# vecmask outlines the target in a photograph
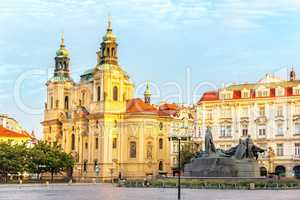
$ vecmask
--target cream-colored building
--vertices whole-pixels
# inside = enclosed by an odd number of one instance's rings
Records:
[[[150,175],[171,173],[169,133],[173,114],[166,105],[156,106],[151,103],[151,92],[148,84],[144,94],[144,99],[134,98],[134,91],[135,87],[128,75],[119,64],[117,39],[112,30],[111,21],[110,21],[97,55],[96,65],[82,74],[79,83],[75,83],[71,77],[69,54],[65,46],[63,36],[59,49],[56,53],[54,75],[47,83],[47,101],[45,105],[44,121],[42,122],[44,134],[44,140],[51,144],[57,143],[62,146],[65,151],[72,154],[76,159],[76,164],[73,175],[78,177],[87,176],[98,176],[108,178],[121,176],[128,178],[140,178]],[[99,174],[96,169],[100,169]]]
[[[0,114],[0,142],[10,142],[14,144],[26,143],[29,145],[30,145],[36,142],[36,140],[34,134],[30,134],[22,128],[20,124],[13,118],[5,114]]]
[[[259,158],[259,162],[262,176],[267,172],[271,173],[275,172],[284,176],[300,176],[300,80],[296,80],[296,75],[294,70],[292,70],[288,81],[280,79],[268,74],[257,83],[232,85],[218,90],[204,93],[197,106],[197,130],[203,137],[207,126],[212,127],[213,134],[217,147],[227,149],[237,144],[240,138],[247,137],[249,134],[259,146],[269,151]]]
[[[173,176],[178,170],[178,151],[179,146],[178,137],[182,138],[181,143],[181,149],[183,149],[185,145],[189,145],[190,150],[194,149],[196,151],[201,149],[201,138],[196,137],[195,133],[194,118],[195,112],[195,108],[188,105],[169,104],[165,104],[159,107],[165,111],[170,113],[169,114],[172,118],[169,131],[170,141],[170,156],[172,172]]]

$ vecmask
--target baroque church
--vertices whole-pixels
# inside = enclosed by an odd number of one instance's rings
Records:
[[[47,88],[47,100],[45,106],[43,126],[44,140],[51,144],[58,144],[68,153],[72,154],[76,161],[72,176],[79,177],[100,177],[109,179],[115,177],[135,178],[150,175],[166,174],[171,172],[171,163],[169,133],[173,122],[180,119],[174,117],[178,111],[178,106],[174,104],[155,105],[151,103],[151,92],[148,84],[145,89],[144,99],[134,97],[135,87],[129,76],[119,64],[117,37],[113,34],[111,20],[109,20],[107,29],[97,55],[96,66],[81,74],[79,84],[73,81],[70,71],[70,58],[62,35],[60,47],[56,53],[54,75],[46,84]]]

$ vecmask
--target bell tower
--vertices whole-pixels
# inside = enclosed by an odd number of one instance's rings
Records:
[[[147,82],[146,89],[144,93],[144,99],[145,103],[150,104],[151,102],[151,96],[152,94],[150,89],[149,82]]]
[[[110,18],[109,17],[108,24],[108,25],[106,33],[103,37],[103,41],[101,44],[99,55],[100,60],[99,58],[100,63],[98,64],[109,64],[118,65],[117,49],[118,45],[116,41],[116,37],[112,31],[112,23]]]
[[[70,62],[69,54],[66,48],[65,47],[64,40],[64,36],[62,33],[61,39],[60,48],[57,50],[55,60],[55,64],[54,77],[57,77],[70,78],[69,64]]]

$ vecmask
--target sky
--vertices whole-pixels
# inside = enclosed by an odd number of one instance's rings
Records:
[[[136,96],[141,97],[143,92],[145,83],[149,79],[152,89],[154,102],[166,101],[191,104],[195,103],[204,91],[213,90],[235,83],[255,82],[268,72],[286,79],[287,70],[293,65],[300,74],[300,0],[159,0],[0,0],[0,113],[5,113],[17,119],[27,131],[35,130],[38,137],[42,137],[42,131],[40,123],[43,119],[43,111],[46,95],[46,82],[53,74],[55,53],[59,46],[61,32],[64,33],[66,46],[70,54],[72,76],[77,82],[81,73],[86,70],[94,67],[96,63],[96,52],[99,47],[106,29],[108,16],[112,16],[113,32],[117,35],[119,47],[119,62],[124,70],[129,74],[137,89]]]

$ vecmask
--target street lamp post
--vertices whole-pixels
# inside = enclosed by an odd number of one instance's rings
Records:
[[[178,200],[182,199],[181,198],[181,139],[182,138],[178,137]]]
[[[190,138],[190,137],[187,132],[188,132],[188,125],[187,127],[185,121],[183,121],[183,126],[181,128],[173,130],[173,131],[170,136],[170,140],[177,140],[178,142],[178,188],[178,200],[182,199],[181,198],[181,140],[184,139]],[[182,135],[182,131],[179,130],[181,129],[185,129],[184,130]],[[185,120],[184,118],[183,120]]]

